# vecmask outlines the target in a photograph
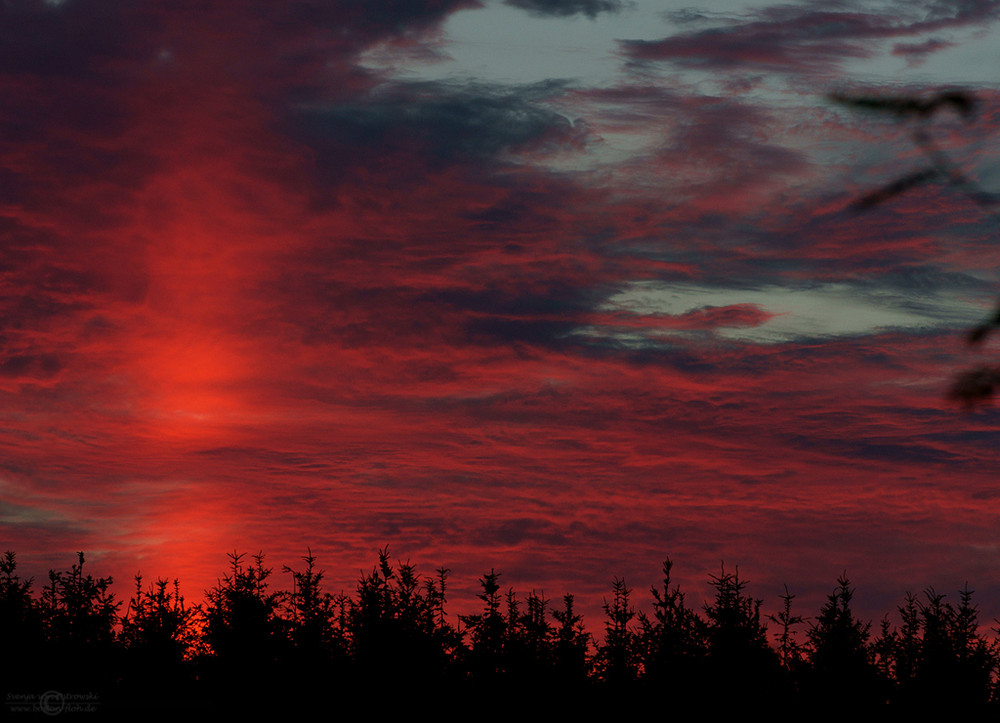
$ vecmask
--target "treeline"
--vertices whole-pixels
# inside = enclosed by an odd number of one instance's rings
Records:
[[[905,597],[895,625],[886,617],[876,631],[851,610],[853,590],[847,577],[841,577],[815,616],[800,615],[786,589],[780,613],[765,617],[736,570],[710,576],[713,598],[700,608],[690,606],[671,578],[671,560],[664,562],[662,584],[652,588],[646,611],[636,611],[633,591],[616,578],[604,604],[603,630],[597,636],[587,630],[570,594],[555,603],[533,592],[523,596],[502,587],[499,574],[492,570],[480,578],[479,609],[475,614],[451,616],[447,613],[448,569],[426,576],[382,551],[372,571],[361,578],[352,596],[329,594],[311,553],[303,558],[301,569],[283,568],[291,577],[291,590],[275,588],[263,555],[231,554],[228,572],[198,605],[186,604],[177,581],[137,579],[129,600],[114,597],[111,578],[85,574],[83,553],[68,571],[50,571],[48,582],[36,594],[32,580],[20,578],[12,551],[0,563],[0,632],[5,671],[2,686],[8,708],[37,694],[88,695],[105,711],[141,706],[217,714],[237,709],[280,712],[408,709],[432,701],[441,715],[449,706],[512,705],[584,713],[628,702],[743,706],[787,704],[828,708],[895,706],[908,709],[984,707],[999,701],[1000,643],[982,634],[971,590],[961,590],[954,603],[932,590]]]

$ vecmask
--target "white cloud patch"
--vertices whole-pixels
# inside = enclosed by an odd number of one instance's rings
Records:
[[[953,327],[959,329],[980,321],[991,303],[990,299],[970,299],[967,293],[936,290],[907,291],[889,288],[874,288],[866,284],[832,283],[795,287],[771,285],[754,288],[727,288],[638,280],[608,299],[601,307],[601,311],[626,313],[646,316],[675,317],[704,309],[737,305],[753,305],[772,316],[755,326],[718,326],[713,330],[716,335],[725,339],[765,344],[786,342],[801,339],[874,334],[891,330],[930,331]],[[652,326],[641,334],[648,340],[693,332]],[[633,327],[623,334],[621,341],[634,343],[639,340]],[[608,330],[588,328],[583,334],[608,337]]]

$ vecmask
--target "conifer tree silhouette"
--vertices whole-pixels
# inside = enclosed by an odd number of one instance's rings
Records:
[[[901,705],[914,708],[936,707],[961,708],[982,706],[992,701],[994,680],[998,671],[997,648],[980,634],[976,606],[971,602],[972,593],[967,586],[960,593],[960,603],[955,607],[932,588],[925,589],[923,602],[912,594],[907,594],[905,604],[898,609],[902,623],[899,630],[892,630],[886,622],[879,643],[880,649],[890,662],[896,684],[895,701]]]
[[[509,589],[506,594],[507,610],[505,622],[505,638],[502,656],[502,664],[510,685],[539,689],[552,683],[555,665],[554,630],[548,619],[548,599],[533,591],[527,595],[523,611],[514,589]]]
[[[204,678],[211,688],[209,692],[221,705],[251,707],[276,703],[283,693],[274,686],[256,688],[249,698],[238,694],[253,679],[278,680],[279,664],[288,648],[287,628],[279,613],[284,600],[283,592],[271,590],[268,580],[273,570],[264,566],[263,552],[252,556],[252,564],[244,564],[245,553],[229,552],[230,570],[213,588],[207,591],[202,615],[203,639],[211,655],[202,658]]]
[[[573,594],[564,594],[563,599],[563,609],[553,611],[553,616],[558,624],[555,634],[554,653],[555,677],[565,687],[581,687],[590,675],[591,663],[588,654],[591,641],[591,637],[584,627],[582,615],[575,612],[574,607],[575,600]]]
[[[519,619],[519,628],[523,650],[524,664],[527,674],[539,680],[550,678],[554,665],[554,630],[548,618],[550,601],[542,594],[532,591],[527,595],[525,613]]]
[[[1000,652],[995,641],[989,641],[979,632],[978,607],[972,603],[973,591],[966,584],[959,593],[959,604],[954,610],[950,626],[954,643],[955,657],[954,673],[950,687],[964,704],[979,705],[991,702],[996,702],[994,684],[1000,669]]]
[[[983,636],[968,586],[954,604],[929,587],[921,598],[908,594],[899,609],[899,628],[883,618],[880,635],[871,641],[870,623],[860,621],[851,610],[854,591],[844,574],[806,632],[808,646],[799,645],[792,630],[805,619],[792,613],[792,595],[785,589],[782,612],[768,618],[779,626],[771,648],[759,601],[748,594],[738,569],[709,576],[715,594],[698,615],[671,580],[672,561],[664,561],[662,586],[652,588],[652,612],[636,613],[625,579],[614,578],[611,598],[604,601],[604,636],[590,657],[591,638],[568,593],[561,608],[549,611],[549,600],[532,590],[522,601],[511,588],[503,595],[495,569],[480,577],[480,613],[460,616],[465,632],[450,626],[445,609],[448,570],[424,580],[410,563],[394,563],[384,547],[375,568],[360,578],[355,598],[326,594],[311,550],[302,571],[284,568],[292,577],[292,591],[272,590],[261,553],[244,565],[245,554],[230,553],[230,572],[206,593],[204,606],[186,606],[177,583],[161,579],[146,588],[137,574],[134,593],[121,619],[108,579],[83,573],[83,554],[68,572],[52,572],[37,601],[31,594],[31,581],[20,578],[13,551],[0,559],[0,641],[10,672],[0,679],[5,690],[86,690],[99,693],[110,707],[138,705],[144,695],[176,710],[198,708],[215,717],[267,716],[328,717],[339,696],[365,700],[368,710],[406,714],[420,694],[456,707],[519,696],[569,716],[613,712],[622,701],[684,705],[721,695],[745,708],[784,702],[865,709],[887,703],[905,710],[970,709],[994,703],[999,670],[997,640]],[[29,648],[37,649],[34,666]]]
[[[686,607],[683,592],[671,583],[672,560],[668,557],[662,564],[662,591],[654,586],[650,589],[653,597],[653,616],[640,613],[639,649],[645,681],[652,687],[669,690],[671,695],[687,699],[699,694],[698,687],[704,678],[707,655],[706,625],[694,609]]]
[[[768,619],[781,627],[774,635],[781,664],[789,676],[794,679],[797,675],[803,663],[806,652],[804,647],[795,637],[795,627],[806,622],[806,618],[800,615],[792,615],[792,602],[796,597],[789,592],[786,584],[784,588],[784,594],[780,596],[782,603],[782,610],[775,615],[769,615]]]
[[[884,675],[890,678],[897,689],[893,699],[898,700],[906,695],[906,691],[911,685],[919,665],[921,642],[920,632],[921,628],[918,601],[912,593],[906,592],[904,604],[897,607],[900,623],[899,629],[892,627],[887,614],[882,620],[880,634],[873,644],[877,665]]]
[[[845,572],[838,578],[836,587],[828,598],[808,632],[811,651],[806,693],[815,703],[826,704],[837,702],[848,702],[855,705],[868,706],[886,703],[888,690],[874,662],[874,652],[870,644],[870,623],[862,622],[855,617],[851,608],[854,591]]]
[[[67,571],[49,571],[49,585],[42,590],[40,607],[46,644],[45,656],[49,661],[46,672],[51,686],[103,688],[110,684],[109,677],[115,666],[115,629],[120,602],[116,601],[111,588],[113,577],[94,577],[83,572],[85,559],[83,552],[78,552],[78,562]]]
[[[715,590],[714,600],[704,605],[707,626],[708,662],[709,680],[729,691],[735,697],[753,704],[774,699],[786,692],[780,689],[783,682],[779,658],[767,642],[767,630],[761,618],[761,600],[752,598],[745,593],[746,581],[739,578],[739,567],[733,572],[727,572],[723,564],[719,575],[710,576],[711,585]]]
[[[461,621],[466,627],[466,633],[469,637],[469,671],[474,680],[495,683],[497,679],[505,670],[503,656],[507,633],[507,622],[501,612],[501,600],[499,580],[500,574],[493,569],[480,578],[481,591],[477,597],[483,604],[482,612],[459,617]]]
[[[433,653],[436,659],[446,667],[445,676],[456,675],[455,664],[464,650],[462,635],[448,620],[446,609],[449,569],[440,566],[436,571],[436,576],[424,580],[425,594],[424,598],[425,622],[423,628],[425,636],[432,642]]]
[[[121,619],[118,641],[123,650],[123,685],[129,694],[137,696],[166,695],[181,695],[181,689],[188,689],[191,682],[185,662],[197,642],[197,634],[194,627],[197,609],[186,605],[179,588],[179,580],[174,580],[172,587],[167,580],[159,579],[147,588],[143,588],[141,574],[135,574],[135,591]]]
[[[342,668],[346,662],[347,652],[346,631],[340,625],[341,600],[322,589],[322,583],[325,573],[315,569],[316,558],[310,550],[301,559],[305,564],[305,569],[300,572],[286,566],[282,567],[284,572],[291,574],[293,582],[292,590],[285,596],[283,609],[292,649],[290,655],[299,675],[312,677],[330,674],[334,668]]]
[[[437,581],[422,581],[412,564],[408,562],[394,566],[387,548],[379,551],[379,563],[370,573],[362,577],[357,587],[357,599],[349,607],[349,629],[352,658],[357,674],[370,684],[378,680],[383,683],[414,690],[444,679],[449,673],[450,654],[457,644],[457,636],[445,620],[444,605],[447,570],[439,569]]]
[[[638,675],[638,658],[636,646],[637,636],[631,624],[637,613],[630,601],[631,590],[626,584],[624,579],[615,577],[612,584],[612,601],[605,600],[603,606],[606,618],[604,639],[597,652],[595,662],[595,669],[601,681],[612,689],[623,688],[634,682]]]
[[[0,644],[0,656],[3,660],[2,668],[5,672],[0,678],[0,693],[6,694],[21,692],[38,674],[43,660],[41,654],[45,639],[43,634],[42,613],[39,605],[32,595],[33,579],[22,579],[17,571],[16,554],[8,550],[0,562]]]

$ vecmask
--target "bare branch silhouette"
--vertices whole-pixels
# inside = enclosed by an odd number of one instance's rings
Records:
[[[1000,194],[990,193],[960,170],[940,147],[926,128],[926,124],[941,110],[949,109],[954,111],[968,124],[975,119],[979,104],[978,100],[972,93],[961,90],[949,90],[936,93],[927,98],[912,96],[885,97],[841,94],[832,94],[828,97],[834,102],[854,109],[890,114],[898,118],[915,120],[917,125],[912,134],[913,141],[929,161],[930,165],[902,176],[876,190],[866,194],[851,204],[852,211],[867,211],[914,188],[938,181],[945,183],[979,206],[986,208],[1000,206]],[[992,398],[1000,384],[1000,367],[981,366],[962,373],[955,379],[948,392],[948,397],[970,409]],[[967,333],[967,342],[974,346],[982,343],[1000,324],[1000,301],[991,315]]]

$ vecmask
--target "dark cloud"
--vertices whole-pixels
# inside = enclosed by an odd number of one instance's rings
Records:
[[[719,12],[711,12],[696,8],[690,7],[672,11],[665,11],[662,16],[674,24],[682,25],[689,24],[702,24],[708,22],[716,22],[725,21],[729,18],[725,13]]]
[[[585,283],[572,284],[567,280],[552,278],[546,289],[519,288],[514,280],[508,288],[488,288],[472,291],[454,290],[437,292],[424,297],[425,302],[436,307],[450,307],[467,319],[466,327],[474,340],[506,344],[522,341],[561,346],[566,343],[565,336],[580,323],[580,319],[595,303],[595,292]]]
[[[39,0],[14,0],[0,5],[0,68],[9,73],[26,73],[51,78],[61,76],[80,77],[93,74],[97,69],[106,70],[109,63],[126,59],[134,60],[149,53],[148,42],[159,27],[150,11],[152,6],[142,9],[126,0],[113,0],[97,3],[81,2],[50,3]]]
[[[42,0],[13,0],[0,6],[0,69],[13,73],[28,73],[53,79],[103,76],[103,85],[132,83],[196,68],[206,76],[221,73],[229,78],[255,79],[259,94],[273,93],[277,82],[285,93],[292,88],[317,90],[333,73],[345,77],[351,73],[347,67],[335,68],[366,47],[381,40],[422,32],[438,23],[455,10],[478,6],[476,0],[375,0],[361,5],[343,0],[302,0],[286,3],[263,2],[182,4],[165,0],[137,3],[121,0],[49,3]]]
[[[902,56],[906,58],[909,64],[914,65],[924,61],[930,55],[936,52],[954,47],[956,43],[936,38],[931,38],[923,41],[910,43],[898,43],[893,46],[893,55]]]
[[[567,542],[564,534],[549,520],[529,518],[518,518],[491,525],[484,529],[480,529],[476,535],[478,543],[489,547],[515,545],[533,541],[548,544],[563,545]]]
[[[0,376],[15,377],[28,377],[44,379],[54,376],[62,367],[62,363],[59,357],[53,354],[20,354],[0,358]]]
[[[579,14],[583,14],[593,19],[600,13],[617,13],[628,5],[624,0],[504,0],[505,4],[525,10],[536,16],[569,16]]]
[[[420,83],[380,87],[354,101],[302,112],[295,118],[292,132],[324,153],[334,154],[340,163],[349,158],[359,165],[369,163],[372,155],[417,154],[436,165],[499,159],[502,155],[520,152],[541,152],[569,147],[581,147],[587,140],[587,130],[563,116],[541,105],[536,101],[558,90],[558,86],[531,86],[520,88],[477,86],[456,86],[446,83]]]
[[[709,28],[674,35],[658,41],[633,40],[623,41],[625,53],[637,61],[664,60],[705,69],[764,68],[772,71],[803,72],[829,71],[849,57],[869,57],[877,48],[872,41],[918,35],[971,25],[998,18],[1000,8],[993,2],[955,0],[936,4],[929,13],[920,5],[907,6],[897,15],[878,14],[860,9],[830,10],[828,5],[814,2],[796,6],[786,5],[771,6],[746,17],[735,17]],[[684,22],[708,20],[703,15],[681,15]]]
[[[853,439],[849,440],[841,439],[822,440],[813,435],[807,438],[790,438],[789,443],[815,450],[822,450],[834,457],[878,462],[895,466],[904,462],[914,464],[924,464],[941,469],[950,467],[954,468],[961,456],[950,450],[943,449],[934,440],[930,440]]]

